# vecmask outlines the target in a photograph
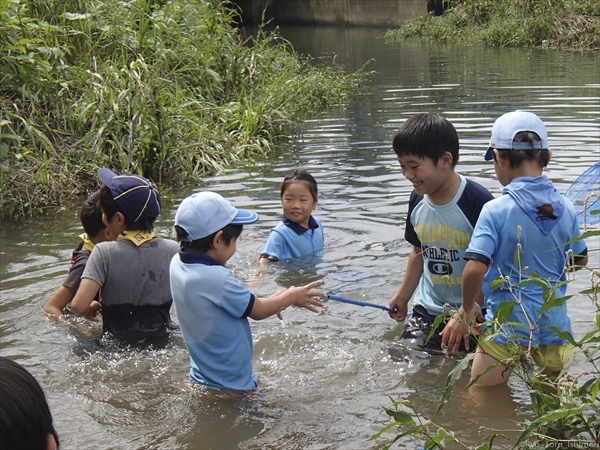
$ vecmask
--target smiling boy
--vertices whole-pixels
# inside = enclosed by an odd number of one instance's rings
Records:
[[[461,278],[465,263],[463,256],[483,205],[493,197],[484,187],[454,172],[459,158],[459,138],[454,126],[447,120],[439,116],[422,113],[409,118],[400,128],[393,139],[393,148],[398,158],[403,175],[412,183],[414,189],[410,196],[405,238],[413,246],[402,283],[389,303],[390,308],[397,310],[389,315],[400,323],[407,317],[409,301],[414,294],[412,316],[405,325],[401,339],[414,347],[431,352],[442,352],[439,333],[443,327],[443,323],[427,343],[427,339],[436,316],[442,314],[444,308],[458,309],[461,304]]]

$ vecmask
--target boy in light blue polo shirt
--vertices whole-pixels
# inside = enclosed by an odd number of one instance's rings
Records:
[[[265,298],[257,297],[240,284],[225,264],[236,251],[237,240],[245,225],[254,223],[259,219],[256,213],[237,209],[219,194],[211,192],[200,192],[184,199],[176,212],[175,227],[181,250],[172,260],[170,268],[170,282],[172,295],[181,329],[190,354],[190,378],[213,389],[253,390],[257,388],[258,376],[252,372],[252,336],[248,317],[259,320],[269,317],[292,305],[300,306],[316,313],[323,304],[314,297],[324,298],[324,293],[312,289],[322,284],[322,279],[303,286],[280,290],[271,296]]]
[[[477,313],[473,300],[482,288],[486,309],[485,322],[471,371],[471,380],[477,379],[476,386],[492,386],[505,383],[515,365],[520,363],[519,351],[530,351],[531,358],[550,375],[560,372],[568,362],[572,353],[572,346],[563,334],[573,335],[566,302],[543,311],[549,296],[535,278],[549,283],[557,299],[565,297],[567,272],[588,264],[586,241],[571,239],[580,235],[576,214],[572,204],[559,193],[543,172],[551,157],[545,125],[537,115],[523,111],[513,111],[502,116],[494,123],[491,140],[485,159],[492,160],[498,180],[504,187],[502,196],[484,205],[464,257],[467,262],[462,277],[462,305],[457,315],[451,319],[441,334],[443,348],[453,354],[461,342],[469,346],[468,325]],[[491,325],[501,305],[507,302],[514,303],[514,307],[496,329]],[[494,289],[494,281],[501,276],[504,281]]]

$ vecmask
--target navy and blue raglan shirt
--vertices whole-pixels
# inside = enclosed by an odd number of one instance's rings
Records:
[[[421,249],[423,260],[423,269],[418,288],[413,297],[413,305],[422,305],[430,315],[436,316],[442,313],[445,304],[450,304],[452,308],[458,309],[462,303],[461,285],[463,272],[466,262],[463,258],[465,252],[469,245],[476,222],[485,203],[493,199],[489,191],[479,184],[460,175],[460,185],[453,199],[447,205],[437,205],[432,203],[426,194],[422,196],[413,191],[410,198],[405,237],[410,244]]]

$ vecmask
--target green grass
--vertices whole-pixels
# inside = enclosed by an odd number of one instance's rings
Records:
[[[346,75],[338,65],[315,67],[276,32],[259,31],[257,37],[244,37],[234,25],[237,13],[221,0],[155,1],[151,0],[0,0],[0,109],[0,212],[4,218],[35,214],[97,187],[96,168],[106,166],[118,172],[136,172],[167,186],[183,180],[214,173],[242,159],[264,158],[306,115],[342,101],[356,88],[363,75]]]
[[[483,45],[503,47],[538,47],[572,49],[600,49],[600,3],[596,0],[450,0],[448,8],[442,17],[423,16],[395,30],[390,30],[386,35],[387,40],[398,40],[408,38],[420,38],[442,43],[457,43],[471,45]]]

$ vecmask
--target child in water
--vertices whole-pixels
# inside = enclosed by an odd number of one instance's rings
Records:
[[[83,273],[89,257],[95,245],[101,242],[114,240],[102,220],[102,211],[99,203],[100,195],[100,191],[96,191],[87,198],[82,207],[80,214],[80,219],[85,233],[80,235],[81,241],[79,245],[72,253],[71,262],[67,277],[58,290],[53,294],[44,307],[44,311],[57,319],[61,318],[64,309],[71,301],[74,297],[79,287]],[[98,295],[96,300],[99,300]]]
[[[316,180],[308,172],[296,170],[292,175],[285,177],[281,185],[280,194],[283,211],[282,221],[270,231],[268,240],[259,258],[260,265],[285,259],[297,258],[305,255],[318,253],[324,246],[324,236],[322,224],[312,213],[316,208],[318,191]]]

